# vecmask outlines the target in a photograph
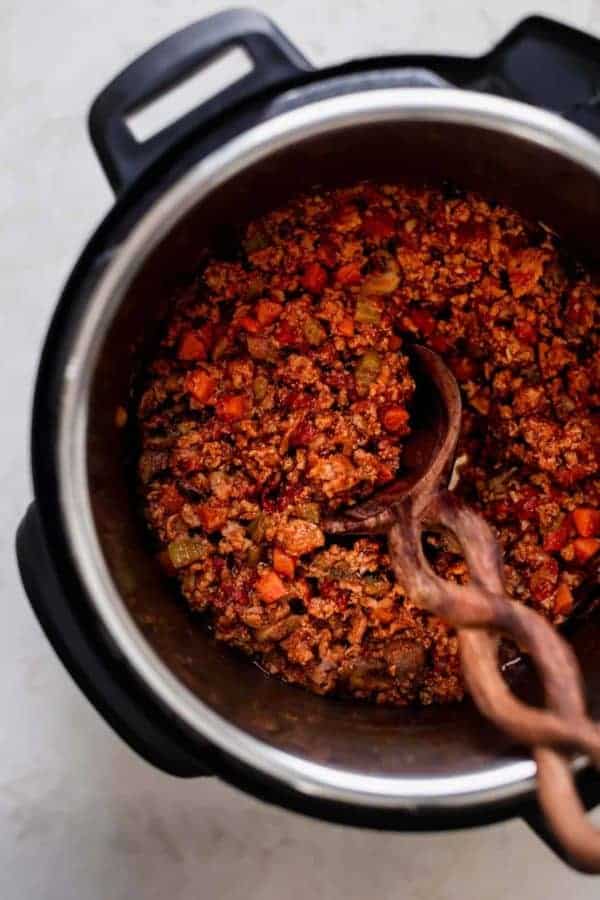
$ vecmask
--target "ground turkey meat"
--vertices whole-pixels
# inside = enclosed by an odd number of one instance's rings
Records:
[[[256,659],[265,671],[319,693],[332,693],[396,705],[453,701],[464,695],[454,631],[414,603],[392,576],[384,538],[327,538],[319,524],[324,516],[369,496],[395,478],[409,427],[414,386],[405,350],[413,341],[425,344],[441,355],[459,381],[465,407],[452,488],[490,521],[503,545],[507,591],[558,624],[568,616],[586,564],[600,549],[600,287],[594,276],[567,255],[556,234],[508,209],[447,185],[440,188],[362,183],[350,188],[309,194],[247,226],[226,259],[211,258],[174,299],[158,350],[146,369],[138,405],[140,441],[139,484],[145,514],[165,570],[177,580],[190,609],[203,612],[216,637]],[[447,537],[431,534],[427,551],[439,574],[461,581],[467,577],[463,560]]]

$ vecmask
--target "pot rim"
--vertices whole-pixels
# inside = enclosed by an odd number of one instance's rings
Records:
[[[556,115],[513,100],[455,89],[435,88],[389,88],[355,93],[312,103],[277,116],[242,133],[198,162],[148,208],[113,252],[98,282],[91,287],[84,314],[74,326],[60,387],[57,458],[60,510],[71,555],[90,602],[119,650],[157,699],[199,736],[265,776],[273,778],[300,793],[316,799],[355,804],[366,807],[417,811],[425,809],[442,812],[523,797],[533,790],[536,768],[533,759],[516,755],[480,771],[447,776],[375,776],[315,763],[274,747],[244,731],[218,714],[180,682],[147,642],[122,601],[106,565],[95,529],[89,495],[86,442],[89,400],[92,376],[104,338],[126,291],[150,252],[197,203],[234,174],[299,140],[344,128],[388,121],[427,121],[471,125],[520,138],[558,153],[600,177],[600,143],[588,133]],[[586,764],[581,757],[574,763],[579,768]]]

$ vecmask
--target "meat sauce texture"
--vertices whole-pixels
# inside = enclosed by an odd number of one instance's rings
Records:
[[[146,370],[138,411],[140,437],[139,484],[145,515],[165,570],[175,578],[190,609],[204,613],[217,638],[251,656],[269,673],[321,694],[332,693],[394,705],[456,701],[464,695],[454,631],[417,605],[393,579],[384,538],[328,538],[321,529],[321,517],[369,496],[395,478],[409,426],[414,386],[405,350],[414,341],[440,353],[459,381],[465,406],[454,480],[456,493],[483,513],[494,528],[503,547],[507,591],[558,624],[568,616],[587,563],[600,549],[600,282],[567,254],[552,231],[476,194],[440,187],[361,183],[354,187],[308,194],[246,226],[234,258],[210,260],[174,300],[158,351]],[[442,536],[430,535],[428,553],[438,573],[463,581],[468,575],[461,554]]]

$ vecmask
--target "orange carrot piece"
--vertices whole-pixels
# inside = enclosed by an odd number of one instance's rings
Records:
[[[581,563],[585,563],[595,555],[600,549],[600,539],[586,538],[581,537],[576,539],[573,543],[574,550],[576,559]]]
[[[250,408],[250,402],[247,396],[238,394],[230,394],[222,397],[217,404],[217,415],[221,418],[231,421],[235,421],[245,417],[248,413]]]
[[[228,516],[226,507],[214,502],[214,500],[210,500],[197,508],[197,513],[204,529],[209,533],[220,530],[226,524]]]
[[[210,377],[206,371],[199,369],[188,374],[185,379],[185,390],[192,394],[195,400],[200,403],[207,404],[211,398],[216,387],[216,383],[214,379]]]
[[[203,360],[207,358],[206,346],[203,340],[199,337],[192,330],[183,335],[179,345],[178,354],[178,358],[184,361]]]
[[[336,271],[335,276],[336,281],[341,285],[354,286],[360,284],[361,280],[361,273],[359,265],[356,263],[348,263],[343,265]]]
[[[264,603],[272,603],[282,598],[287,592],[286,587],[277,573],[271,569],[267,569],[260,577],[256,583],[256,589]]]
[[[386,430],[393,433],[402,430],[406,425],[409,419],[409,413],[405,408],[395,405],[391,405],[384,408],[381,414],[381,420],[383,425]]]
[[[581,507],[573,511],[573,518],[578,534],[583,538],[588,538],[600,535],[600,510],[586,507]]]
[[[353,318],[348,316],[344,316],[337,325],[337,329],[340,334],[346,337],[350,337],[354,335],[354,322]]]
[[[293,578],[295,573],[295,562],[294,558],[285,553],[276,547],[273,551],[273,566],[276,572],[289,578]]]
[[[318,263],[310,263],[305,268],[300,280],[303,287],[312,293],[319,294],[323,291],[327,283],[327,271]]]
[[[568,514],[563,519],[560,525],[555,529],[545,534],[543,540],[543,549],[547,552],[557,552],[563,549],[569,541],[572,533],[572,527],[571,518]]]
[[[560,583],[554,602],[554,612],[558,615],[569,615],[573,606],[573,596],[569,586],[565,583]]]
[[[261,329],[258,321],[250,316],[241,316],[237,321],[237,325],[244,330],[249,333],[254,334],[258,333]]]

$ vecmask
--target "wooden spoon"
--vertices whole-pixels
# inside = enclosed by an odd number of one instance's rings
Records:
[[[483,517],[465,505],[446,488],[460,431],[461,401],[457,382],[438,356],[424,347],[414,346],[413,367],[417,386],[411,436],[403,451],[401,476],[383,491],[323,523],[328,533],[387,534],[393,572],[411,599],[457,628],[462,666],[467,687],[480,712],[520,743],[530,746],[537,764],[539,801],[551,828],[570,861],[582,871],[600,872],[600,833],[589,823],[574,784],[569,754],[574,750],[582,751],[600,768],[600,728],[587,716],[578,662],[568,643],[540,614],[507,596],[504,588],[502,554],[494,533]],[[498,668],[498,645],[503,634],[527,651],[539,670],[545,693],[546,708],[537,709],[517,699],[503,678]],[[457,537],[469,568],[470,581],[463,585],[444,580],[433,571],[423,552],[423,531],[434,526],[445,528]]]

